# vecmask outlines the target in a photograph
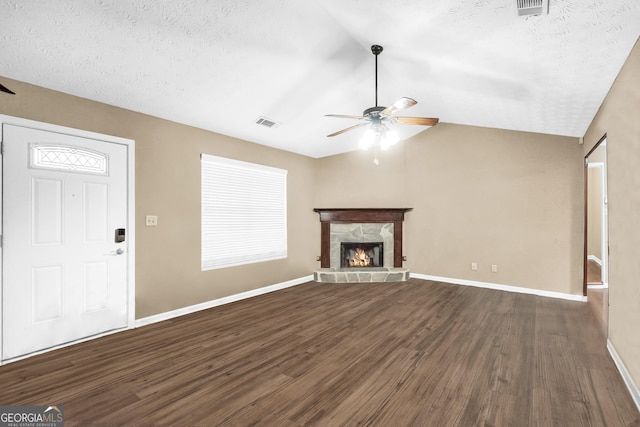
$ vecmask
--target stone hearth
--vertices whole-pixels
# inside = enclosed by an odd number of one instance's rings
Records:
[[[349,283],[372,282],[390,282],[405,281],[409,279],[409,270],[405,268],[377,267],[375,268],[351,268],[345,269],[337,268],[323,268],[319,269],[314,272],[314,279],[316,282],[329,283]]]

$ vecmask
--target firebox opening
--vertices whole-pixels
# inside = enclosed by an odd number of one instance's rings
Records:
[[[340,268],[368,267],[383,267],[383,242],[368,242],[364,243],[360,242],[341,242],[341,255]]]

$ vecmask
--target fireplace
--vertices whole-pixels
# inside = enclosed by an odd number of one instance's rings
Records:
[[[320,269],[313,272],[315,282],[332,283],[396,282],[409,280],[410,270],[401,266],[405,258],[403,254],[403,226],[404,216],[411,208],[339,208],[321,209],[316,207],[315,212],[319,213],[321,225]]]
[[[320,256],[321,268],[341,268],[340,242],[360,242],[371,243],[384,241],[384,253],[380,266],[390,268],[402,268],[403,258],[403,229],[402,225],[405,213],[412,210],[411,208],[335,208],[325,209],[317,208],[313,210],[319,213],[321,225],[321,241]]]
[[[384,247],[383,242],[340,242],[340,268],[370,268],[383,267],[384,263]]]

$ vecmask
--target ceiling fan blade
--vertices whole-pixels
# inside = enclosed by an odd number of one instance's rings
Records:
[[[339,135],[346,132],[357,128],[363,126],[367,125],[368,123],[364,122],[366,123],[360,123],[355,125],[341,130],[331,134],[327,135],[327,137],[331,137]]]
[[[417,125],[432,126],[436,125],[439,121],[439,118],[410,117],[395,117],[394,119],[396,123]]]
[[[352,119],[361,119],[365,118],[363,116],[349,115],[330,114],[328,114],[324,116],[327,117],[343,118]]]
[[[0,85],[0,91],[10,94],[14,94],[16,93],[12,91],[1,84]]]
[[[381,111],[380,114],[389,116],[394,114],[399,111],[409,108],[417,104],[417,101],[411,98],[403,97],[396,101],[395,103]]]

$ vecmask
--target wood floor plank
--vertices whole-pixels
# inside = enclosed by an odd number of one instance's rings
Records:
[[[68,426],[251,426],[350,425],[392,426],[640,426],[640,416],[609,354],[600,324],[589,304],[413,279],[403,283],[321,284],[313,282],[71,346],[0,367],[0,405],[62,403]]]

